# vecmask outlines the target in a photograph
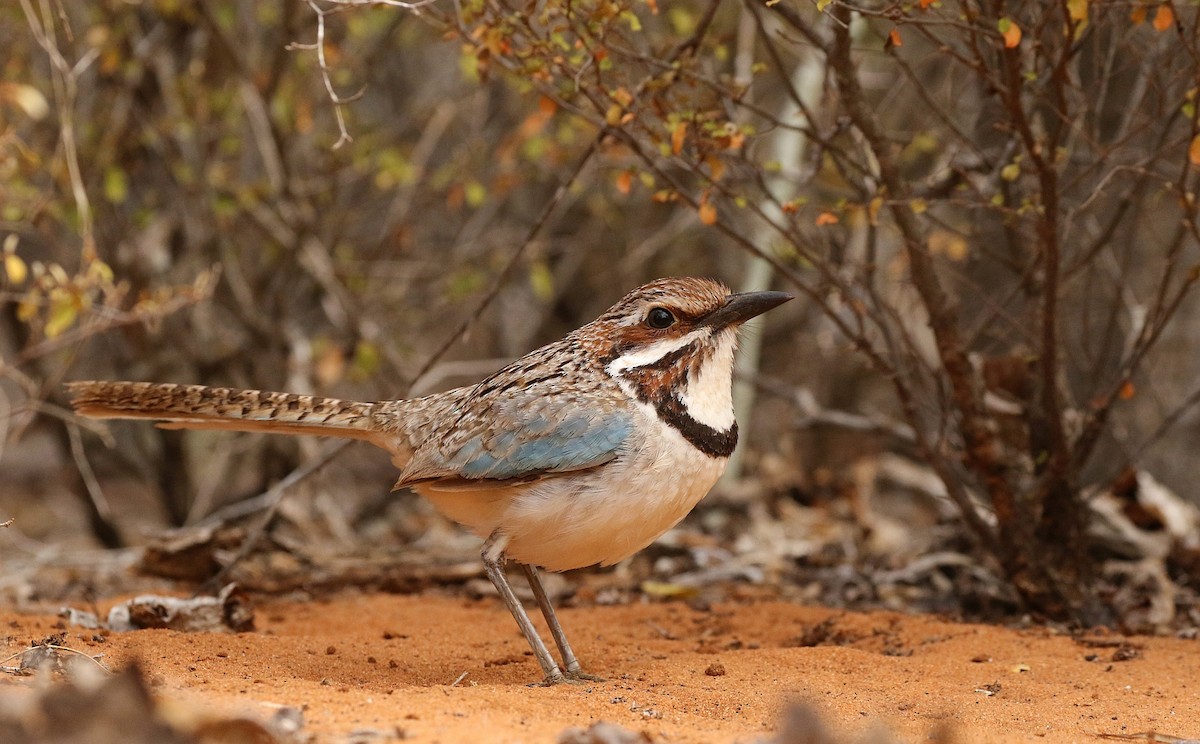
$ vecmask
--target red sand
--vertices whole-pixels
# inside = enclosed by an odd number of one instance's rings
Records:
[[[880,724],[907,740],[921,740],[938,727],[950,726],[956,740],[968,742],[1080,742],[1105,734],[1159,733],[1200,739],[1200,642],[1170,638],[1131,638],[1135,659],[1112,661],[1118,636],[1088,636],[1105,642],[1092,646],[1046,629],[1017,630],[887,613],[845,613],[775,601],[718,604],[705,612],[677,602],[562,609],[560,615],[585,668],[609,681],[544,688],[531,685],[541,674],[499,601],[349,593],[309,602],[267,600],[257,606],[257,632],[236,634],[136,631],[93,641],[89,630],[70,628],[66,644],[102,657],[113,668],[140,659],[159,697],[216,714],[241,713],[265,719],[280,705],[304,707],[305,729],[323,740],[342,740],[355,729],[398,730],[415,741],[554,741],[562,729],[607,720],[667,742],[750,741],[777,729],[783,707],[790,700],[808,700],[821,711],[829,728],[852,734]],[[7,655],[56,630],[57,617],[3,613]],[[33,684],[28,678],[2,677],[0,693]],[[803,637],[826,645],[800,646]]]

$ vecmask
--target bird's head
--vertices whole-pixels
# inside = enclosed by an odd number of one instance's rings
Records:
[[[715,456],[728,456],[736,442],[736,425],[733,414],[731,384],[737,329],[745,322],[793,298],[782,292],[733,293],[720,282],[703,278],[675,277],[660,279],[631,291],[598,319],[579,331],[604,364],[604,369],[626,392],[653,408],[663,420],[681,432],[691,443]]]

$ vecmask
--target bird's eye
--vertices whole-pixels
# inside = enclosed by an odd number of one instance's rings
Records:
[[[668,328],[676,322],[676,317],[668,310],[661,307],[656,307],[650,310],[646,318],[646,324],[651,328],[660,330]]]

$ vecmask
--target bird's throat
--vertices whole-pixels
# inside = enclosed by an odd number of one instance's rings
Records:
[[[672,394],[658,401],[644,401],[654,406],[660,419],[680,433],[692,445],[705,454],[715,458],[727,458],[733,453],[738,440],[738,428],[735,420],[724,432],[700,422],[690,414],[685,404]]]
[[[712,344],[708,339],[696,338],[682,344],[665,345],[660,356],[649,353],[650,349],[618,358],[607,365],[606,369],[628,393],[654,409],[661,421],[675,430],[688,442],[706,455],[716,458],[726,458],[734,451],[738,437],[738,429],[733,416],[731,396],[732,339],[727,343]]]

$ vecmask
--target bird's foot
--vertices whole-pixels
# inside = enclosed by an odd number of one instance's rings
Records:
[[[586,673],[581,670],[568,671],[564,672],[555,670],[555,673],[546,676],[539,686],[548,687],[566,683],[571,684],[585,684],[591,682],[602,682],[606,681],[604,678],[594,675]]]
[[[551,687],[572,681],[556,668],[553,673],[549,674],[539,683],[532,683],[528,686],[535,687]]]
[[[582,683],[585,682],[602,682],[606,681],[605,678],[584,672],[581,669],[572,671],[568,670],[565,675],[569,681]]]

